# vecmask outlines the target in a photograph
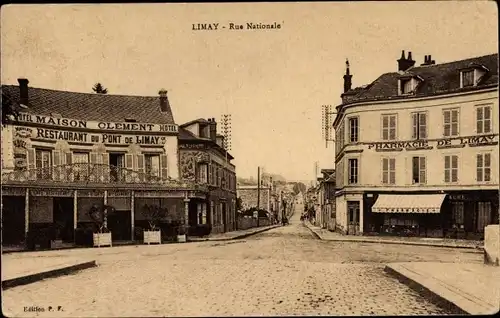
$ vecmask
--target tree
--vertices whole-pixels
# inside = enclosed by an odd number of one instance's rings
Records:
[[[109,91],[105,88],[104,88],[102,84],[98,82],[98,83],[95,84],[92,89],[95,93],[100,94],[107,94],[108,92]]]
[[[242,200],[239,196],[236,201],[236,211],[241,211],[243,209],[243,205]]]
[[[9,124],[18,119],[18,112],[15,106],[15,103],[9,98],[10,97],[3,92],[2,93],[2,126]]]
[[[305,192],[307,188],[306,185],[301,182],[296,182],[298,183],[294,183],[293,188],[293,192],[295,195],[299,193],[300,192],[304,193]]]
[[[155,231],[161,220],[168,214],[168,210],[166,208],[162,208],[156,205],[145,205],[143,208],[143,212],[147,219],[149,224],[152,231]]]

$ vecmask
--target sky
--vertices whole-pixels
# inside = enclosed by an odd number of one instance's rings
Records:
[[[383,73],[397,71],[397,62],[402,50],[411,51],[417,65],[423,63],[424,55],[431,54],[436,63],[446,62],[498,52],[498,16],[496,3],[492,1],[396,2],[209,3],[185,4],[109,4],[49,5],[7,5],[1,7],[1,80],[3,84],[17,84],[17,78],[26,77],[34,87],[90,93],[95,82],[101,82],[111,94],[156,96],[160,88],[167,88],[176,123],[181,124],[197,118],[215,118],[219,121],[222,114],[232,114],[232,153],[238,176],[245,177],[256,176],[259,165],[268,173],[280,174],[289,180],[311,180],[315,178],[314,167],[317,161],[320,168],[334,168],[334,149],[331,141],[327,149],[322,137],[321,105],[340,105],[346,57],[350,61],[353,87],[369,84]],[[265,30],[229,30],[229,22],[246,26],[247,22],[271,24],[275,22],[281,25],[281,29]],[[218,30],[195,31],[192,25],[200,23],[219,23]]]

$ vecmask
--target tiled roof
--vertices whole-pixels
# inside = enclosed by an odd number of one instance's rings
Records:
[[[186,127],[191,125],[195,123],[201,123],[208,124],[209,122],[209,121],[203,118],[198,118],[198,119],[190,121],[179,126],[182,127]]]
[[[200,138],[196,136],[188,130],[184,128],[181,127],[184,125],[180,126],[179,125],[178,133],[179,131],[178,138],[180,140],[206,140],[206,138]]]
[[[29,99],[29,109],[23,110],[23,112],[49,116],[56,114],[64,118],[94,121],[124,122],[127,119],[135,119],[137,122],[159,124],[175,124],[171,108],[169,105],[167,111],[162,112],[160,108],[160,97],[114,95],[106,94],[84,93],[61,91],[29,87],[28,89]],[[19,101],[20,90],[18,85],[2,85],[2,91],[4,92],[15,101]]]
[[[385,73],[364,88],[356,88],[348,92],[349,98],[345,104],[364,101],[422,97],[443,94],[481,89],[486,87],[498,85],[498,53],[446,63],[412,67],[405,72],[401,74],[397,72]],[[474,87],[464,88],[460,88],[460,70],[475,64],[485,66],[489,70],[478,85]],[[398,79],[406,75],[420,76],[424,81],[419,85],[415,94],[402,96],[398,96]]]

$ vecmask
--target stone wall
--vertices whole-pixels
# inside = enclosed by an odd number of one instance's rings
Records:
[[[257,227],[257,219],[252,217],[250,218],[240,217],[238,220],[238,230],[244,230],[252,228]],[[260,218],[259,221],[259,227],[267,226],[271,225],[271,221],[267,218]]]
[[[485,255],[485,263],[494,265],[499,266],[499,262],[500,254],[499,256],[500,248],[499,225],[495,224],[496,225],[489,225],[485,227],[484,251]]]

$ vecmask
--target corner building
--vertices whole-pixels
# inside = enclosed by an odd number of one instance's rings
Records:
[[[337,231],[351,235],[374,233],[404,236],[438,237],[482,239],[485,225],[498,223],[499,126],[498,85],[498,54],[487,55],[448,63],[436,64],[429,54],[422,65],[416,67],[410,51],[407,58],[404,51],[398,62],[398,72],[385,73],[368,85],[351,90],[351,76],[348,61],[344,78],[344,91],[334,124],[336,138],[335,157],[337,177],[336,188]]]
[[[88,213],[92,206],[112,205],[116,211],[105,220],[114,241],[136,240],[141,228],[148,228],[148,223],[144,212],[149,204],[168,208],[168,215],[163,223],[162,228],[174,222],[187,222],[190,200],[206,197],[206,189],[201,185],[179,180],[178,149],[178,127],[175,123],[166,91],[160,91],[160,95],[155,97],[80,93],[28,87],[28,79],[19,79],[19,85],[2,85],[3,94],[20,110],[19,120],[2,128],[2,194],[3,236],[4,244],[18,244],[25,240],[30,233],[48,233],[52,240],[72,243],[77,229],[87,229],[94,225]]]

